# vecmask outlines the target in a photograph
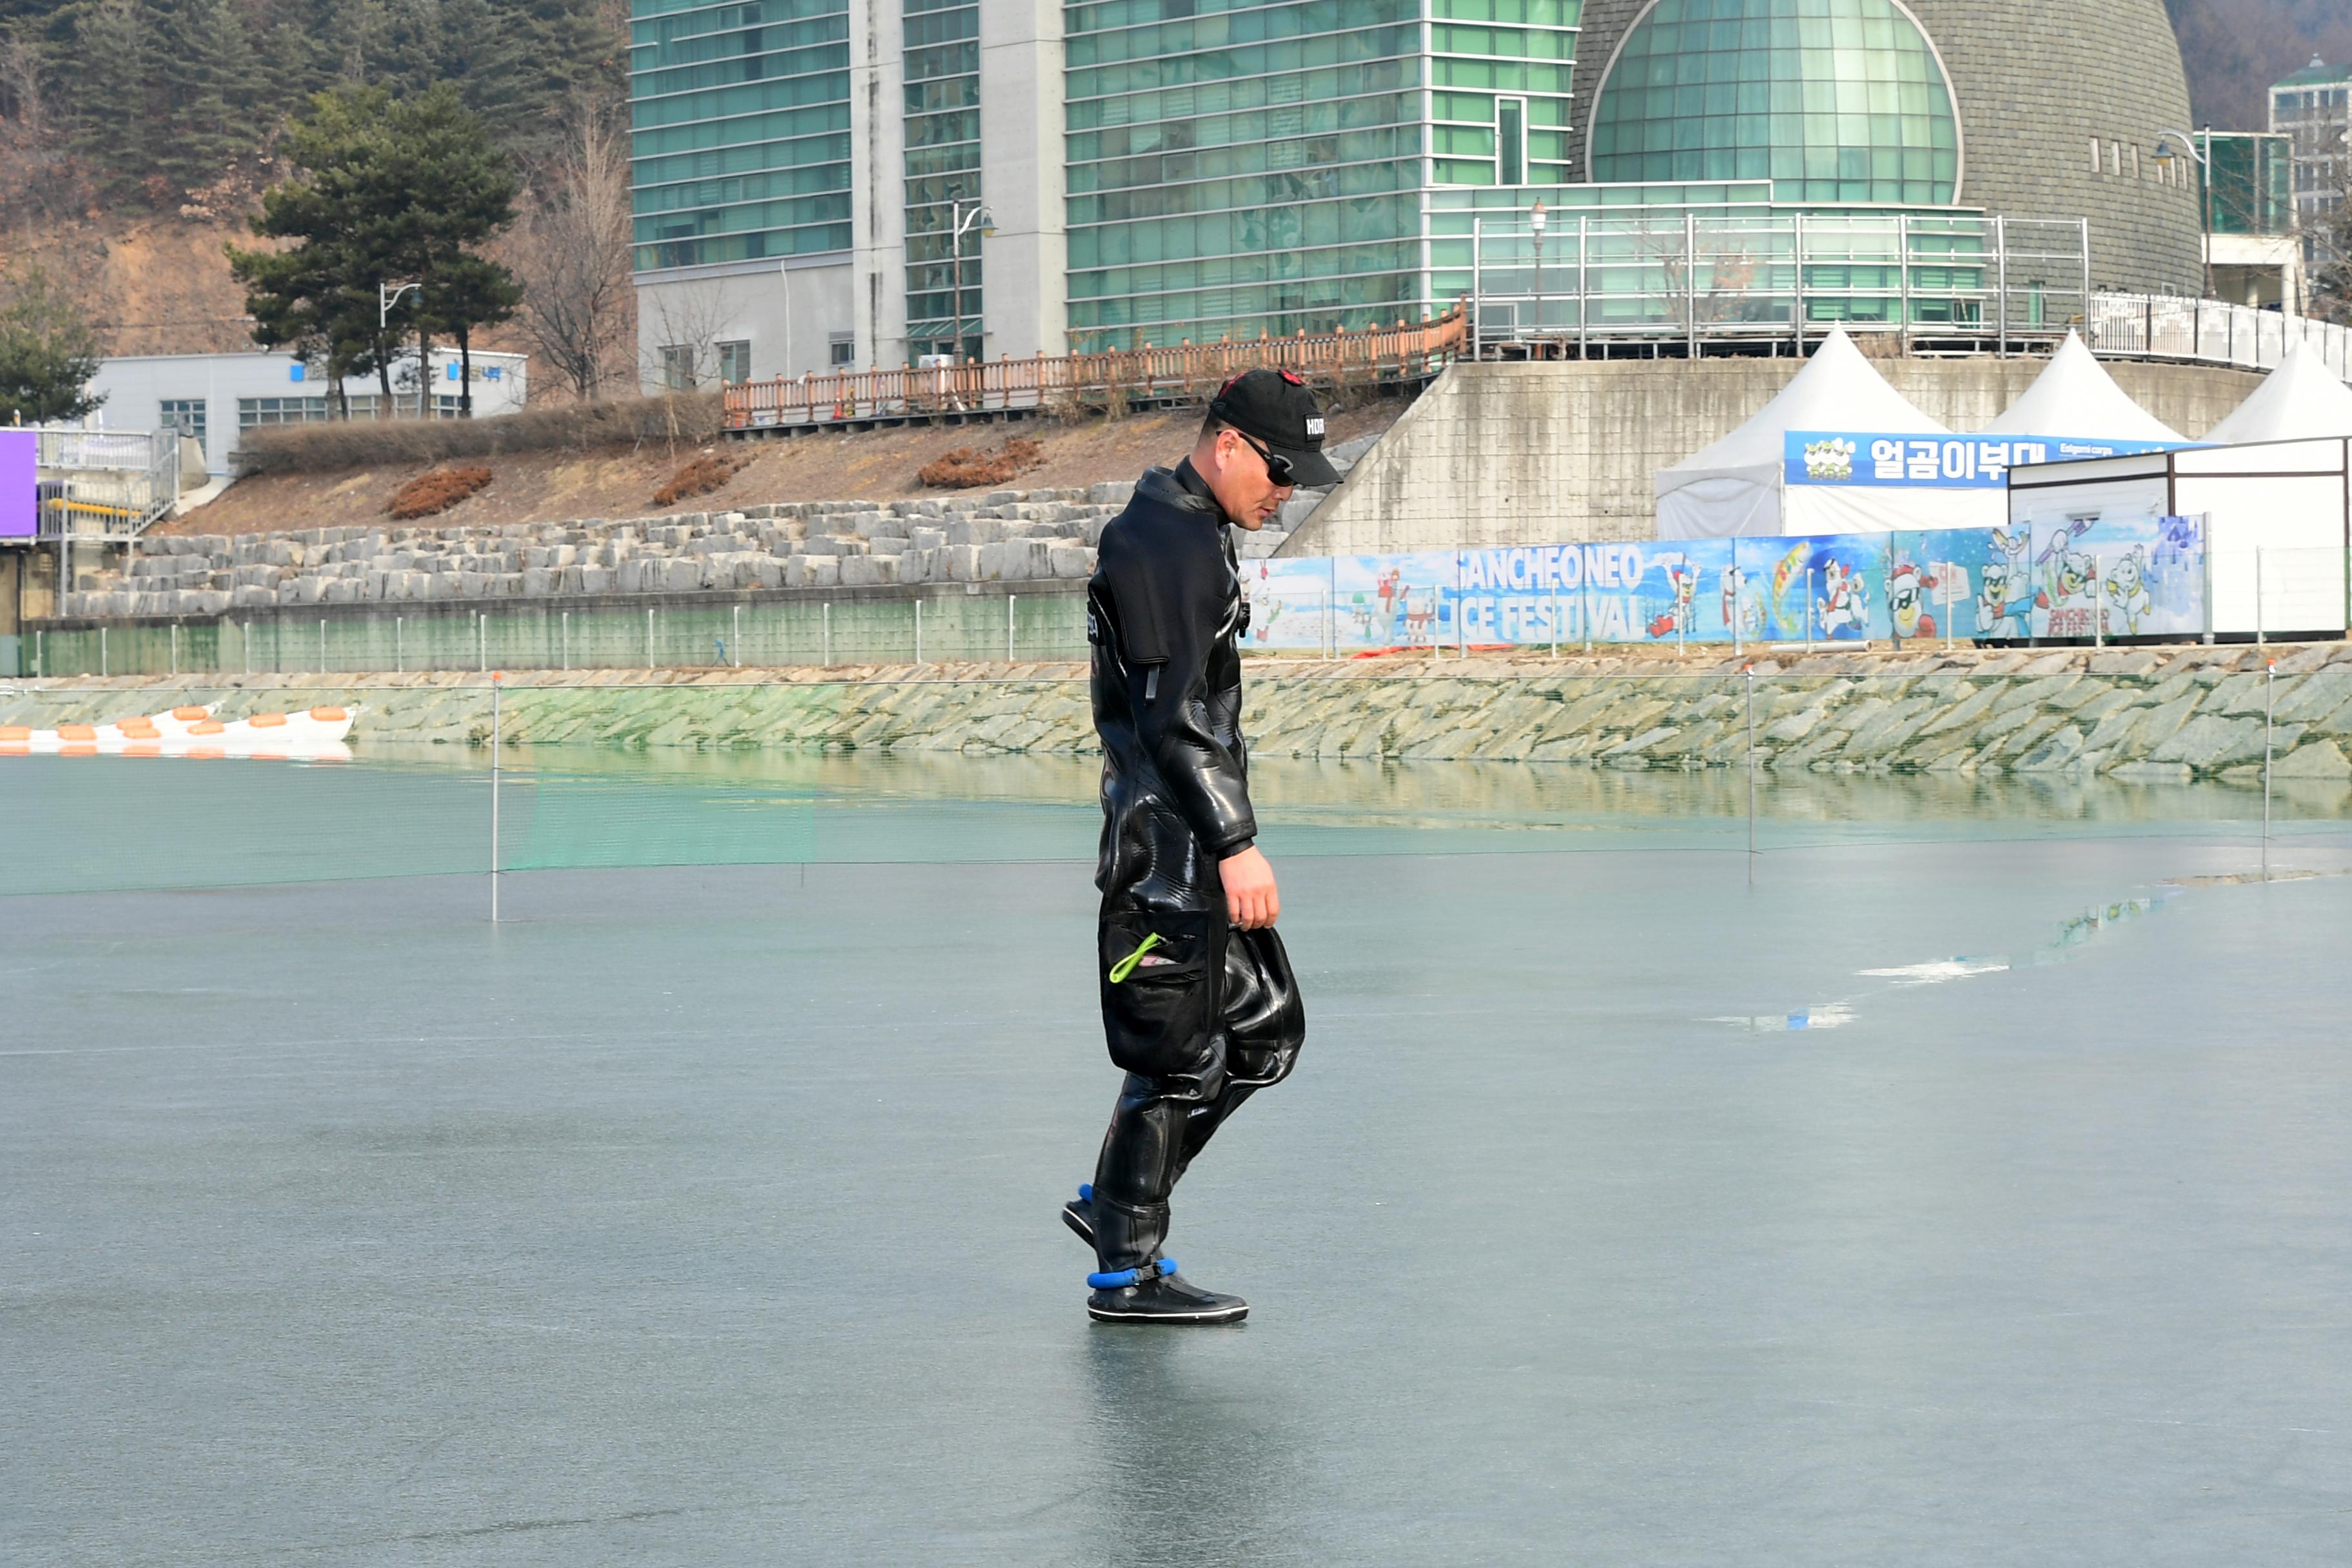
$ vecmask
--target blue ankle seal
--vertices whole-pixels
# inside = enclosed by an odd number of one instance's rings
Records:
[[[1088,1274],[1087,1281],[1090,1289],[1103,1290],[1121,1289],[1175,1275],[1179,1267],[1173,1258],[1164,1258],[1140,1268],[1111,1272],[1099,1272]]]
[[[1091,1203],[1094,1196],[1094,1189],[1090,1184],[1081,1184],[1077,1189],[1079,1201]]]

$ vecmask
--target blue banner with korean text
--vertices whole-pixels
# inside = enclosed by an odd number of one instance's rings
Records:
[[[2051,462],[2126,456],[2175,449],[2179,444],[2046,437],[1971,436],[1939,437],[1864,432],[1790,431],[1784,434],[1785,482],[1791,486],[1935,489],[2005,489],[2010,468]]]

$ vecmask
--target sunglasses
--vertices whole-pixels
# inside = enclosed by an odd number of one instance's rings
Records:
[[[1265,463],[1270,482],[1278,487],[1295,486],[1294,468],[1290,460],[1274,452],[1237,428],[1234,428],[1233,433],[1260,457]]]

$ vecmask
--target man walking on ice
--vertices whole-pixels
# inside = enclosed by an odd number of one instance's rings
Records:
[[[1247,786],[1237,645],[1248,620],[1227,525],[1258,531],[1299,486],[1326,487],[1339,479],[1321,452],[1326,425],[1310,391],[1295,374],[1259,369],[1232,380],[1217,394],[1192,454],[1175,468],[1147,471],[1128,508],[1105,529],[1088,597],[1092,706],[1104,756],[1097,972],[1110,1058],[1126,1075],[1091,1184],[1062,1210],[1065,1223],[1097,1250],[1087,1311],[1099,1321],[1177,1324],[1240,1321],[1247,1302],[1192,1285],[1163,1253],[1173,1187],[1218,1128],[1253,1093],[1287,1076],[1304,1037],[1304,1012],[1276,925],[1280,901],[1274,871],[1258,848]]]

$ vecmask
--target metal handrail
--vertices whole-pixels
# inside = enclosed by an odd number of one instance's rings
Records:
[[[1063,397],[1082,401],[1124,395],[1148,401],[1202,395],[1236,374],[1261,366],[1293,370],[1314,380],[1363,374],[1423,380],[1463,353],[1468,340],[1466,305],[1458,304],[1441,318],[1354,332],[1167,346],[930,367],[818,374],[740,383],[725,388],[725,424],[733,430],[1039,408]]]
[[[168,513],[178,499],[181,450],[178,431],[134,432],[53,426],[38,428],[37,466],[40,489],[37,538],[116,542],[132,538]]]

